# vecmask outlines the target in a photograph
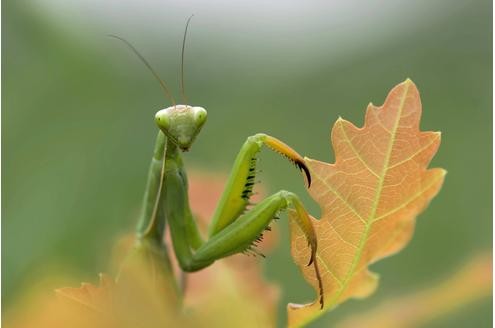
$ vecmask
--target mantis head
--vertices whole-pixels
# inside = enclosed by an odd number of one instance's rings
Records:
[[[165,135],[176,145],[183,151],[189,150],[195,138],[198,134],[201,128],[206,121],[207,113],[205,109],[201,107],[185,105],[177,105],[166,84],[160,77],[150,64],[132,44],[123,38],[115,35],[108,35],[125,43],[143,63],[157,80],[165,95],[173,104],[173,106],[158,111],[155,116],[155,120],[158,126]],[[184,77],[184,54],[186,41],[186,37],[189,24],[193,15],[187,21],[182,44],[181,61],[181,73],[180,86],[181,92],[184,102],[188,102],[185,96]]]
[[[207,113],[205,109],[201,107],[185,105],[176,105],[158,111],[155,116],[155,121],[163,133],[175,144],[183,151],[188,151],[207,119]]]

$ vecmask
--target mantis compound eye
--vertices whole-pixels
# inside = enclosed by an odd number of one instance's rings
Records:
[[[192,108],[194,119],[198,125],[203,125],[205,122],[207,117],[207,113],[205,109],[201,107],[192,107]]]
[[[164,111],[162,110],[155,115],[155,120],[160,129],[165,130],[170,126],[170,121],[168,116],[166,112],[162,112]]]

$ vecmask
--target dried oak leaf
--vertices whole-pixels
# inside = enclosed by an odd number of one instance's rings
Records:
[[[421,105],[419,93],[414,83],[408,79],[392,89],[382,107],[368,106],[363,127],[359,128],[339,117],[332,130],[331,139],[336,159],[335,163],[331,164],[311,159],[305,159],[314,181],[309,191],[322,209],[322,218],[313,222],[318,241],[317,260],[321,272],[324,295],[324,307],[321,311],[319,301],[304,305],[288,304],[289,326],[302,326],[350,298],[362,298],[371,294],[377,286],[378,276],[367,269],[369,265],[402,249],[412,237],[416,217],[428,204],[441,188],[446,171],[440,168],[426,169],[439,146],[441,134],[437,132],[421,132],[419,128]],[[310,253],[303,233],[291,219],[291,251],[295,261],[301,269],[306,280],[318,291],[314,268],[306,266]]]

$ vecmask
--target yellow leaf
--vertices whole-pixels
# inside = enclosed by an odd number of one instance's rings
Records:
[[[116,283],[105,275],[98,286],[83,282],[79,288],[62,288],[57,290],[58,299],[52,298],[49,290],[42,295],[36,295],[36,301],[30,304],[24,303],[8,315],[4,326],[12,328],[129,328],[144,327],[148,328],[175,327],[237,327],[241,328],[260,327],[276,327],[276,308],[279,293],[276,287],[268,283],[262,278],[261,267],[256,259],[245,256],[234,256],[225,261],[220,261],[204,270],[188,275],[187,291],[184,300],[184,309],[171,305],[170,295],[164,294],[164,289],[149,277],[149,270],[143,266],[128,267],[125,280],[119,279]]]
[[[372,293],[377,286],[378,276],[368,270],[368,265],[401,250],[411,238],[414,228],[416,216],[424,209],[441,188],[446,171],[442,169],[426,169],[440,145],[440,132],[423,132],[419,130],[421,107],[419,93],[414,83],[408,79],[391,90],[382,107],[376,107],[370,104],[367,108],[364,127],[358,128],[348,121],[339,118],[332,129],[331,141],[335,152],[336,162],[332,164],[310,159],[305,159],[314,181],[309,191],[311,195],[320,205],[322,212],[321,220],[312,219],[318,241],[317,260],[321,272],[325,305],[322,311],[318,301],[306,305],[288,304],[289,326],[299,326],[305,324],[350,298],[363,298]],[[291,245],[292,255],[309,283],[318,291],[314,268],[306,266],[310,254],[303,234],[295,224],[291,223],[292,240]]]
[[[112,300],[112,295],[111,291],[115,282],[106,274],[100,274],[100,286],[97,287],[89,283],[82,283],[79,288],[67,287],[57,289],[56,292],[62,300],[64,299],[70,302],[75,302],[89,309],[99,312],[105,312],[109,310],[108,307]]]
[[[58,297],[54,299],[50,291],[45,290],[39,295],[33,295],[33,302],[22,302],[7,315],[5,326],[13,328],[89,328],[107,328],[216,327],[226,326],[243,328],[276,326],[276,311],[279,294],[278,288],[264,280],[259,259],[242,255],[238,255],[217,261],[211,266],[198,272],[186,274],[186,287],[183,297],[178,298],[177,292],[173,287],[176,280],[168,275],[170,270],[160,250],[147,243],[142,242],[137,244],[131,235],[120,239],[114,252],[113,266],[117,267],[120,274],[115,281],[105,275],[100,275],[100,286],[84,283],[78,288],[65,287],[57,290]],[[208,174],[197,172],[191,175],[190,197],[194,204],[194,212],[206,220],[213,212],[215,203],[221,194],[226,176],[221,174]],[[270,242],[264,245],[264,251],[269,251],[276,241],[276,235],[266,234]]]

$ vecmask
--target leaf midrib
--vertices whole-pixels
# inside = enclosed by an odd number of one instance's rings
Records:
[[[373,223],[373,219],[376,213],[381,196],[385,177],[389,168],[390,157],[396,140],[395,138],[398,127],[409,88],[410,83],[406,83],[406,84],[398,110],[397,115],[392,131],[389,145],[387,150],[383,168],[378,180],[377,190],[371,213],[365,223],[365,230],[362,236],[351,267],[343,281],[341,287],[329,304],[327,308],[327,311],[334,307],[339,298],[346,289],[350,279],[355,275],[356,268],[360,261],[366,241],[367,241],[370,229]]]

